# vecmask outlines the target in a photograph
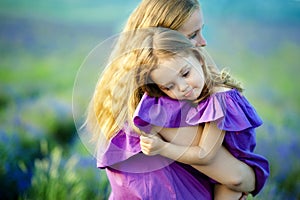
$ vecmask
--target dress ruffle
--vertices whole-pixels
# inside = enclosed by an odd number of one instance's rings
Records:
[[[180,101],[172,99],[166,96],[160,97],[159,98],[155,97],[150,97],[145,93],[142,98],[135,111],[133,120],[135,125],[148,134],[150,132],[152,125],[162,127],[172,128],[176,128],[184,126],[191,126],[187,124],[185,119],[190,108],[191,108],[191,104],[185,101]]]
[[[123,129],[119,131],[116,135],[109,140],[107,144],[105,149],[101,148],[98,149],[97,156],[97,167],[102,168],[106,168],[104,167],[110,166],[128,159],[129,158],[139,153],[141,150],[139,142],[140,142],[139,135],[137,134],[132,130],[125,124]]]
[[[147,156],[142,153],[141,152],[140,142],[139,135],[133,131],[131,127],[126,123],[121,130],[108,141],[106,145],[100,145],[102,146],[106,146],[106,148],[98,148],[97,157],[97,167],[102,169],[107,167],[124,172],[144,173],[161,169],[167,166],[174,161],[159,155],[151,156]]]
[[[249,128],[256,128],[262,124],[262,120],[258,115],[256,111],[247,100],[244,96],[242,96],[237,90],[233,89],[228,91],[216,93],[212,95],[208,98],[200,102],[196,107],[192,107],[189,111],[187,115],[186,122],[191,125],[195,125],[207,122],[214,121],[218,121],[218,128],[222,130],[229,131],[241,131],[245,130]]]
[[[250,128],[255,128],[261,125],[262,121],[255,110],[243,95],[242,95],[237,90],[233,89],[228,91],[216,93],[202,101],[194,108],[188,101],[179,101],[164,97],[157,98],[149,96],[145,93],[137,108],[133,119],[136,126],[146,132],[150,132],[152,125],[168,128],[176,128],[186,126],[191,126],[211,121],[218,121],[218,127],[223,130],[228,131],[241,131]]]

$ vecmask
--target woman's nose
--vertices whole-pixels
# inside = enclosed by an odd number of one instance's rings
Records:
[[[205,39],[202,35],[203,34],[200,34],[197,39],[196,42],[197,40],[196,45],[196,47],[203,47],[207,45],[207,43]]]

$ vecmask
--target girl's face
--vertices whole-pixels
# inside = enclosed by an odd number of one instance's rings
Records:
[[[202,13],[201,9],[199,9],[195,11],[194,12],[191,16],[178,30],[179,32],[183,34],[196,46],[206,46],[206,41],[203,36],[202,34],[202,30],[204,26],[203,14]]]
[[[197,99],[200,95],[204,86],[204,75],[201,64],[198,59],[196,59],[194,55],[190,55],[186,58],[177,56],[173,58],[166,60],[160,63],[159,67],[153,70],[150,75],[151,78],[165,94],[174,99],[185,100],[190,100],[192,101]]]

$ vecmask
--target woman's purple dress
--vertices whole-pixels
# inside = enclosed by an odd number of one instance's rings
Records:
[[[255,195],[262,189],[269,175],[269,165],[267,160],[260,155],[254,153],[254,149],[256,145],[255,132],[255,128],[261,125],[262,121],[251,104],[235,89],[234,89],[223,92],[216,93],[198,103],[195,107],[189,101],[178,101],[165,97],[156,98],[150,97],[146,94],[144,95],[137,108],[134,119],[134,124],[146,132],[150,131],[152,125],[163,127],[172,128],[198,125],[202,123],[213,121],[217,121],[219,129],[227,131],[226,132],[223,144],[233,156],[249,165],[255,171],[256,179],[256,187],[252,194]]]
[[[108,143],[108,144],[104,150],[98,152],[97,159],[97,167],[101,168],[105,168],[112,189],[109,199],[112,200],[122,200],[127,199],[134,200],[138,199],[149,200],[156,200],[175,199],[179,200],[183,199],[196,200],[198,199],[209,200],[213,199],[213,186],[208,177],[202,174],[190,166],[176,162],[161,156],[147,156],[140,152],[139,137],[135,132],[131,130],[129,126],[125,125],[123,129],[116,134]]]

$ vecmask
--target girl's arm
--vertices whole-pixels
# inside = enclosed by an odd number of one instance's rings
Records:
[[[214,157],[221,146],[224,138],[225,132],[219,129],[218,128],[216,122],[205,123],[204,129],[201,136],[202,129],[195,126],[193,131],[197,131],[197,135],[201,135],[200,139],[195,139],[198,141],[191,141],[191,138],[179,136],[183,135],[182,131],[186,132],[187,127],[183,129],[179,128],[177,132],[177,138],[176,136],[172,138],[171,143],[163,141],[162,139],[156,136],[151,136],[147,137],[141,136],[141,145],[143,153],[147,155],[152,155],[159,154],[174,160],[188,164],[200,165],[204,165],[209,164]],[[174,131],[174,129],[169,129],[165,128],[160,130],[160,135],[165,138],[171,135],[170,131]],[[154,132],[158,131],[158,127],[154,127]]]

